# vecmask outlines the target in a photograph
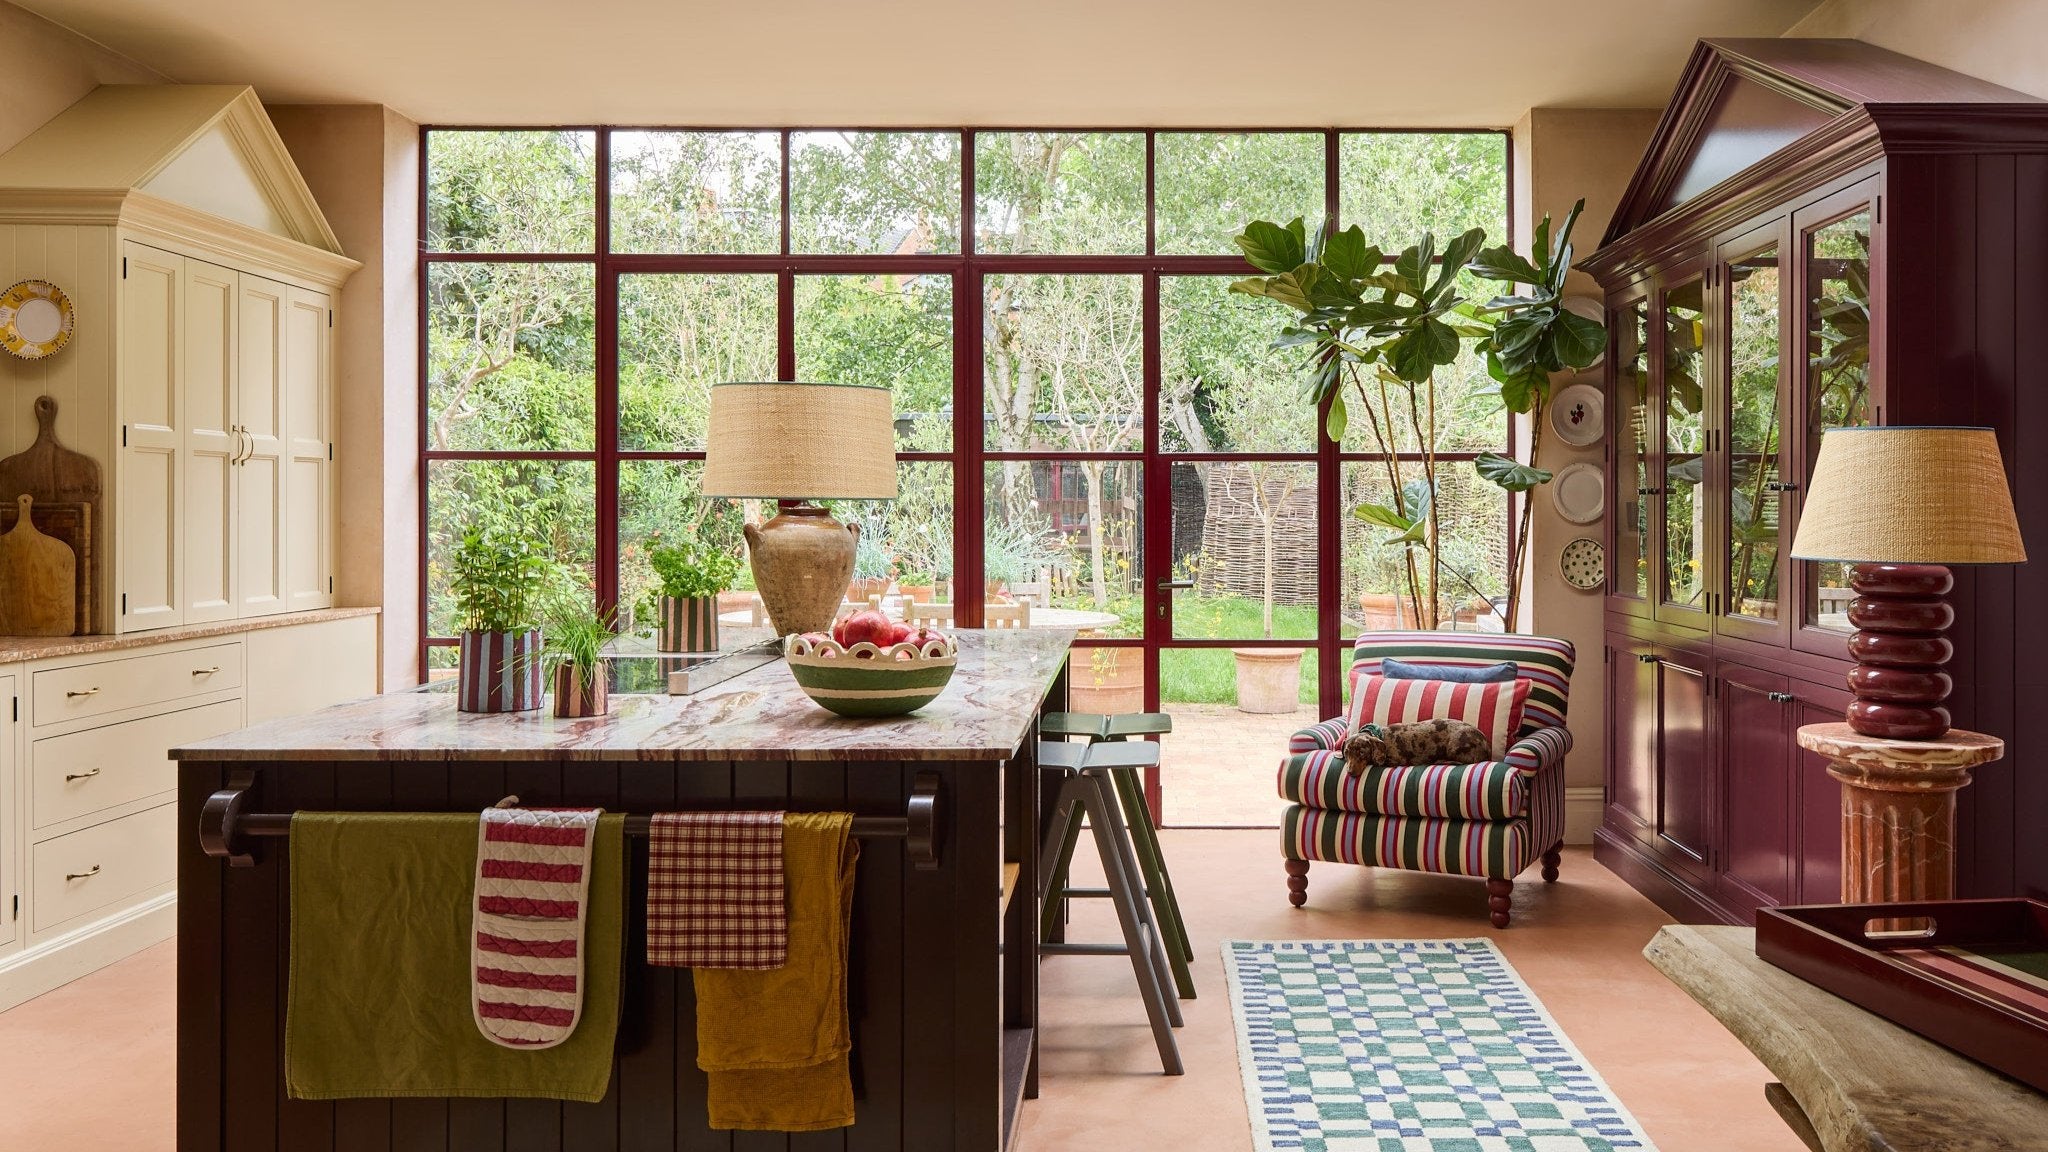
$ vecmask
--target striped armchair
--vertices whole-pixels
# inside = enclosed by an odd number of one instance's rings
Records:
[[[1361,635],[1354,650],[1351,677],[1378,672],[1383,657],[1424,664],[1480,666],[1513,660],[1530,687],[1518,735],[1501,760],[1473,764],[1378,768],[1353,777],[1345,768],[1341,749],[1358,717],[1352,714],[1296,732],[1277,776],[1280,796],[1291,803],[1282,817],[1282,843],[1291,905],[1305,904],[1309,861],[1322,861],[1405,869],[1485,878],[1493,926],[1509,925],[1513,879],[1540,855],[1546,883],[1557,879],[1563,833],[1564,757],[1572,743],[1565,719],[1575,650],[1569,641],[1535,636],[1388,630]]]

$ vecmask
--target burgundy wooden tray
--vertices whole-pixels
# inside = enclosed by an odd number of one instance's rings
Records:
[[[1759,910],[1756,926],[1757,956],[1855,1004],[2043,1092],[2048,1092],[2048,903],[2023,898],[1853,905],[1814,905]],[[1926,929],[1914,935],[1896,931],[1873,936],[1872,929],[1909,927]]]

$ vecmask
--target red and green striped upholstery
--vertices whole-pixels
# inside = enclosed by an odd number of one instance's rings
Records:
[[[1296,806],[1287,809],[1282,818],[1283,854],[1288,858],[1395,868],[1474,877],[1512,878],[1540,853],[1526,820],[1486,821],[1379,816]]]
[[[1540,636],[1419,631],[1374,632],[1359,638],[1354,649],[1351,673],[1353,683],[1361,673],[1379,673],[1381,659],[1393,658],[1414,663],[1482,667],[1506,661],[1516,662],[1518,678],[1531,683],[1520,732],[1525,734],[1540,728],[1565,726],[1568,709],[1569,684],[1575,660],[1574,646],[1568,641]]]
[[[1568,730],[1550,727],[1524,737],[1501,760],[1469,764],[1377,767],[1355,775],[1346,770],[1340,749],[1316,750],[1290,755],[1281,765],[1279,783],[1280,798],[1313,807],[1363,813],[1493,820],[1510,819],[1525,814],[1530,780],[1546,765],[1560,764],[1571,743]]]

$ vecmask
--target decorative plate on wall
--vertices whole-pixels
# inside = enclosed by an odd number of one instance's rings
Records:
[[[1570,541],[1562,551],[1560,559],[1561,574],[1568,585],[1579,590],[1593,591],[1603,588],[1605,577],[1605,558],[1603,545],[1594,539],[1581,537]]]
[[[1599,520],[1604,510],[1604,477],[1599,465],[1589,462],[1577,462],[1560,471],[1550,485],[1553,503],[1561,517],[1574,524],[1587,524]]]
[[[0,298],[0,346],[16,357],[27,360],[39,360],[53,355],[67,345],[72,337],[75,320],[73,305],[63,291],[47,281],[25,280],[10,287]]]
[[[1576,383],[1559,390],[1553,398],[1549,407],[1550,421],[1559,438],[1572,447],[1584,447],[1598,442],[1604,433],[1604,396],[1598,388],[1589,383]]]

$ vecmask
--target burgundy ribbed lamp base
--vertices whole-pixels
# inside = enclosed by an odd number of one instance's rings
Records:
[[[1944,598],[1954,585],[1952,575],[1946,566],[1907,564],[1860,564],[1849,567],[1851,588],[1858,594],[1850,605],[1849,620],[1858,630],[1849,643],[1850,654],[1857,662],[1847,678],[1854,697],[1845,717],[1853,731],[1867,736],[1903,740],[1928,740],[1940,737],[1950,729],[1950,716],[1943,704],[1951,691],[1952,681],[1943,668],[1952,655],[1952,643],[1942,635],[1953,621],[1953,610]]]

